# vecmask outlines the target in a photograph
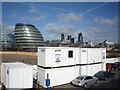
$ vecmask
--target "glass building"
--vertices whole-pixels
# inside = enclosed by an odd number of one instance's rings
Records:
[[[15,38],[16,46],[18,50],[37,50],[37,47],[40,46],[44,46],[45,44],[43,37],[39,30],[33,25],[31,24],[22,23],[18,23],[15,25],[15,29],[14,34]]]
[[[0,41],[1,49],[4,50],[15,50],[16,49],[15,46],[16,48],[15,44],[14,35],[12,34],[8,34],[6,35],[2,33],[0,35],[0,38],[1,36]]]
[[[78,39],[77,44],[82,46],[84,44],[83,40],[83,36],[82,33],[78,33]]]

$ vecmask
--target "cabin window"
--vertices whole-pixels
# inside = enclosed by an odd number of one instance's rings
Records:
[[[68,52],[68,58],[72,58],[73,56],[73,51],[71,50],[69,51]]]

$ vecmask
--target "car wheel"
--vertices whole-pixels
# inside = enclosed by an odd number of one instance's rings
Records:
[[[98,80],[96,80],[95,84],[98,84]]]
[[[116,77],[114,76],[116,75],[112,75],[112,78]]]
[[[116,69],[114,68],[112,68],[112,71]]]
[[[72,81],[69,83],[72,84]]]
[[[85,83],[83,87],[83,88],[87,88],[87,84]]]
[[[103,79],[106,81],[108,78]]]

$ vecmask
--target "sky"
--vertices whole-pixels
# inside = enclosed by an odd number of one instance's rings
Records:
[[[16,23],[29,23],[35,25],[42,34],[44,38],[45,42],[47,40],[53,40],[60,39],[60,36],[62,33],[66,35],[65,36],[67,39],[67,35],[71,35],[77,42],[78,33],[82,33],[84,38],[84,42],[93,40],[93,42],[97,43],[102,42],[105,40],[107,40],[113,42],[117,42],[118,40],[118,3],[116,2],[2,2],[2,33],[8,34],[9,33],[14,33],[14,28]]]
[[[73,2],[73,0],[0,0],[3,2]],[[74,2],[119,2],[119,0],[74,0]]]

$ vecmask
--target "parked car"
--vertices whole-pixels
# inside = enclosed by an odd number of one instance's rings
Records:
[[[70,82],[74,85],[79,86],[80,86],[84,88],[88,87],[92,85],[94,85],[98,83],[98,78],[97,78],[93,76],[92,76],[83,75],[79,76]]]
[[[94,75],[92,75],[96,77],[100,80],[107,80],[109,78],[114,78],[115,77],[115,73],[113,73],[109,71],[100,71],[98,72]]]
[[[120,62],[115,62],[116,66],[117,64],[117,69],[119,69],[120,71]]]

